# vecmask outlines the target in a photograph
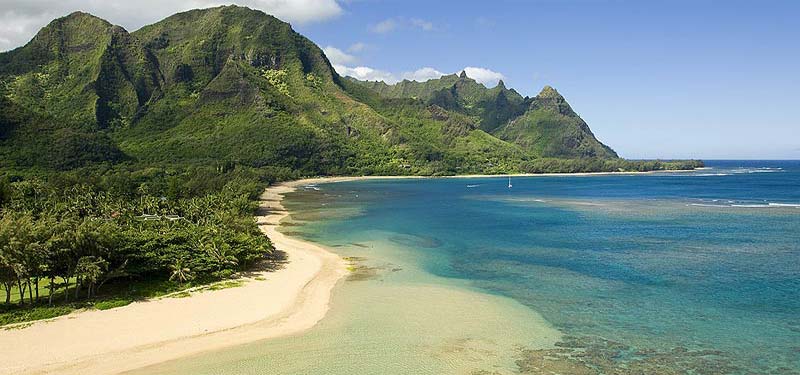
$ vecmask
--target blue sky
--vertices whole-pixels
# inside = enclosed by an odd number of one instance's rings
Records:
[[[483,67],[502,74],[506,85],[525,95],[535,95],[546,83],[558,89],[601,139],[627,158],[800,158],[800,34],[800,2],[737,1],[586,1],[355,1],[343,4],[344,14],[328,22],[301,25],[296,28],[322,46],[331,46],[345,50],[358,42],[365,45],[362,51],[350,53],[360,65],[391,72],[409,72],[425,66],[449,73],[467,66]],[[376,32],[375,27],[390,18],[397,27],[385,32]],[[423,20],[432,26],[427,28],[416,26],[413,20]]]
[[[631,1],[615,0],[513,1],[317,0],[243,0],[234,2],[276,14],[326,50],[341,72],[390,79],[430,76],[432,72],[452,73],[471,66],[470,74],[492,86],[501,75],[506,85],[525,95],[535,95],[545,84],[557,88],[603,141],[627,158],[753,158],[800,159],[800,93],[800,1]],[[89,2],[74,0],[0,0],[0,50],[20,46],[50,19],[73,10],[85,10],[133,30],[180,10],[229,2],[210,0],[141,0],[134,10],[125,0]]]

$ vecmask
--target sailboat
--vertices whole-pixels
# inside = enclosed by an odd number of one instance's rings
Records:
[[[512,188],[511,178],[509,175],[508,180],[508,187],[509,189]]]

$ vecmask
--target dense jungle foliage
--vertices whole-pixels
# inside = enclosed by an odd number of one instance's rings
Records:
[[[192,167],[188,168],[127,166],[121,165],[63,172],[24,174],[6,172],[0,179],[0,282],[5,292],[5,305],[0,308],[0,324],[50,317],[88,306],[115,307],[137,299],[155,296],[190,286],[230,278],[243,271],[272,266],[282,258],[257,227],[253,217],[257,206],[256,197],[275,176],[256,170]]]

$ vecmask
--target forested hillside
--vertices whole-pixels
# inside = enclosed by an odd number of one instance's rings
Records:
[[[462,74],[422,82],[406,81],[393,85],[359,82],[338,76],[320,48],[277,18],[243,7],[229,6],[180,13],[131,33],[94,16],[80,12],[52,21],[25,46],[0,55],[1,98],[0,167],[17,169],[36,168],[67,170],[99,163],[146,163],[186,165],[223,163],[252,168],[270,167],[304,175],[327,174],[434,174],[524,172],[525,162],[538,158],[616,158],[614,151],[598,141],[586,125],[554,89],[547,88],[534,98],[523,97],[502,83],[490,89]]]
[[[507,89],[502,79],[496,87],[490,89],[468,77],[463,71],[460,75],[449,75],[423,82],[405,80],[393,85],[389,85],[383,82],[365,82],[349,79],[355,83],[369,88],[385,98],[409,98],[467,116],[481,129],[500,139],[521,147],[531,158],[618,158],[617,154],[609,147],[598,141],[587,125],[572,109],[563,97],[553,88],[546,85],[536,97],[523,97],[513,89]]]

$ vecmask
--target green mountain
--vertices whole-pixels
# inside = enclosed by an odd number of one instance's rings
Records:
[[[497,137],[512,142],[543,156],[565,158],[587,157],[616,158],[617,154],[609,147],[598,141],[587,125],[572,109],[563,97],[556,90],[549,86],[545,86],[541,92],[531,100],[528,108],[521,116],[509,121],[497,130]]]
[[[481,129],[488,132],[492,132],[509,120],[522,114],[527,106],[526,99],[513,89],[507,89],[502,81],[495,87],[490,89],[468,77],[463,71],[460,75],[452,74],[422,82],[405,80],[392,85],[383,82],[369,81],[358,81],[348,77],[352,81],[367,87],[386,98],[406,98],[417,99],[426,103],[439,106],[448,110],[458,112],[473,117]]]
[[[507,89],[502,80],[493,88],[488,88],[472,79],[462,72],[459,76],[454,74],[422,82],[405,80],[393,85],[389,85],[383,82],[367,82],[350,79],[370,89],[387,98],[412,98],[456,112],[463,114],[471,118],[477,123],[479,128],[503,140],[516,144],[537,157],[578,158],[586,157],[617,158],[617,154],[610,148],[598,141],[587,125],[571,108],[564,98],[553,87],[547,86],[534,98],[523,97],[512,89]]]
[[[6,97],[13,102],[41,114],[61,121],[104,128],[116,127],[131,123],[146,104],[157,96],[162,81],[156,59],[139,41],[122,28],[85,13],[76,12],[66,17],[55,20],[39,32],[26,46],[0,55],[0,75],[5,83]]]
[[[597,140],[587,126],[556,91],[548,88],[535,98],[526,98],[501,84],[490,89],[464,75],[450,75],[425,82],[406,81],[393,85],[342,78],[336,73],[320,48],[282,21],[258,11],[232,5],[180,13],[131,33],[96,17],[78,12],[50,22],[25,46],[0,54],[0,168],[23,169],[33,167],[62,170],[104,163],[129,163],[147,165],[233,165],[303,174],[437,174],[522,172],[532,160],[551,157],[617,159],[615,152]]]

